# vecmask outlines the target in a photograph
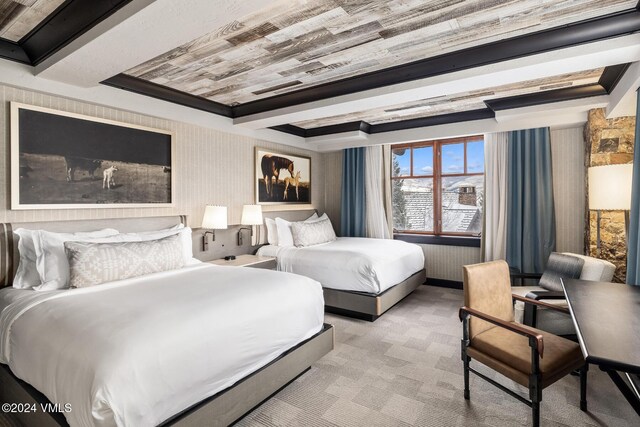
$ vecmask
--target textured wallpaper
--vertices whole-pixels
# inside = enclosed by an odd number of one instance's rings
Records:
[[[254,147],[258,146],[293,154],[310,156],[312,160],[312,203],[318,210],[324,211],[324,159],[322,154],[195,126],[67,99],[0,85],[0,144],[3,148],[0,153],[0,222],[16,222],[150,216],[186,214],[191,227],[200,227],[205,204],[216,204],[228,206],[229,212],[229,222],[234,225],[240,222],[242,204],[254,204]],[[175,132],[176,156],[174,160],[176,179],[175,208],[137,208],[10,211],[10,131],[9,127],[10,101],[18,102],[156,128]]]

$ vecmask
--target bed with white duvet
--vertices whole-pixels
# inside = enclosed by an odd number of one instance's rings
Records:
[[[258,249],[258,255],[277,257],[278,270],[303,275],[319,281],[323,287],[339,290],[378,294],[403,281],[424,268],[424,254],[419,246],[396,240],[342,237],[330,242],[306,247],[266,245]]]
[[[419,246],[401,241],[386,239],[343,237],[337,237],[326,213],[319,217],[316,213],[302,221],[289,221],[279,217],[265,219],[268,245],[259,248],[257,255],[276,257],[278,270],[302,275],[314,279],[322,284],[326,311],[357,318],[373,321],[418,288],[426,279],[424,254]]]
[[[72,408],[64,414],[70,426],[151,426],[158,425],[236,383],[323,330],[324,304],[321,286],[314,280],[292,274],[238,267],[224,267],[200,263],[181,268],[102,283],[96,286],[40,291],[8,287],[0,290],[0,363],[7,365],[15,376],[37,389],[52,403]]]
[[[246,268],[220,267],[202,264],[178,270],[118,281],[88,288],[30,293],[6,306],[0,315],[0,362],[7,364],[16,376],[35,387],[53,403],[70,403],[72,410],[64,415],[71,426],[154,426],[225,388],[271,361],[285,351],[319,332],[323,323],[323,301],[321,286],[313,280],[289,274]]]

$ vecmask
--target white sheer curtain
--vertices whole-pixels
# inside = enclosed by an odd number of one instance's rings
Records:
[[[482,238],[482,254],[485,261],[505,259],[506,255],[507,199],[507,152],[508,132],[485,134],[485,171],[484,220]]]
[[[389,239],[390,235],[385,206],[385,170],[383,160],[383,146],[366,147],[365,156],[365,179],[366,233],[367,237],[376,238]]]

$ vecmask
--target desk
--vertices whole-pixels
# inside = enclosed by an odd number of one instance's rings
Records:
[[[640,372],[640,287],[621,284],[568,279],[562,281],[568,304],[583,354],[587,362],[598,366],[608,374],[627,400],[640,416],[640,397],[637,386],[637,376]],[[620,375],[621,371],[628,380],[628,385]]]

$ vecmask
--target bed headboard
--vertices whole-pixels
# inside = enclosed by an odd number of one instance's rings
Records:
[[[18,242],[19,237],[13,234],[13,230],[20,228],[33,229],[38,229],[56,232],[70,232],[91,231],[106,228],[114,228],[121,232],[153,231],[171,227],[181,223],[187,225],[186,216],[170,216],[104,219],[60,221],[13,223],[0,223],[0,288],[10,286],[19,263]]]
[[[302,221],[310,217],[314,212],[319,214],[317,209],[306,209],[302,210],[292,210],[270,211],[263,211],[263,218],[270,218],[274,219],[278,217],[282,218],[288,221]]]

